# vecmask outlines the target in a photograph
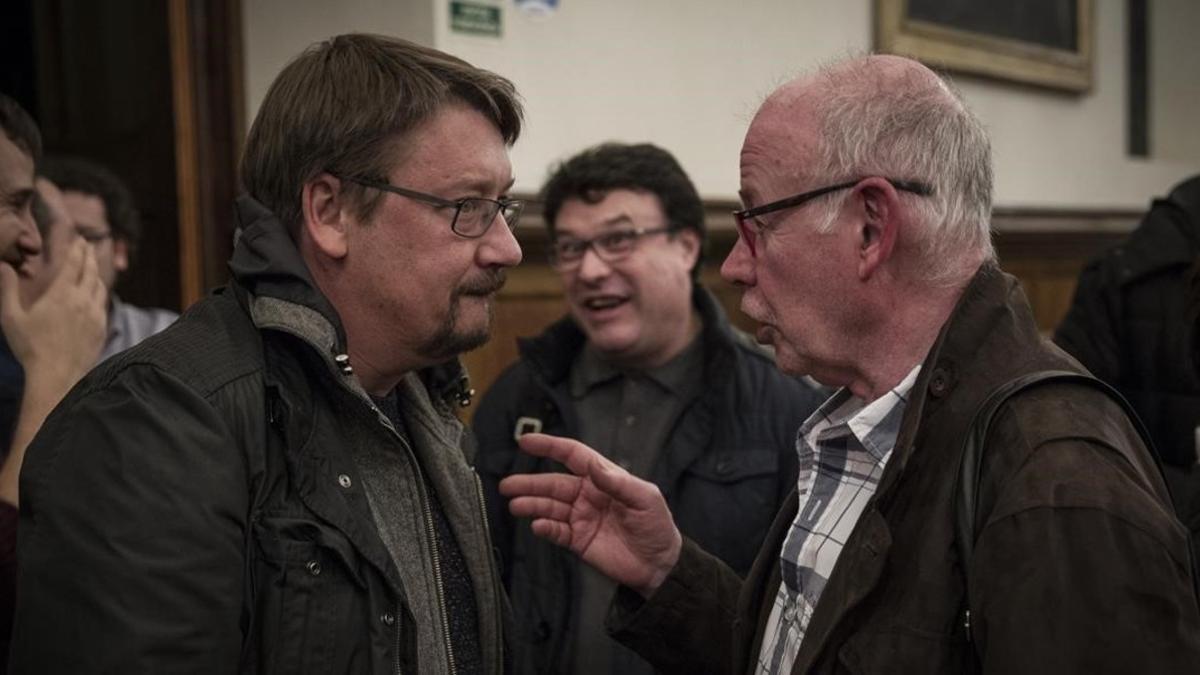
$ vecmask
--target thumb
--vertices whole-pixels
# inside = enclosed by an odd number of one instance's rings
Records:
[[[652,484],[638,478],[607,459],[597,455],[594,459],[589,471],[589,477],[599,489],[617,501],[628,507],[639,510],[649,509],[653,504],[657,488]]]
[[[10,263],[4,262],[0,264],[0,314],[5,320],[9,317],[17,315],[23,311],[19,295],[19,283],[16,271]]]

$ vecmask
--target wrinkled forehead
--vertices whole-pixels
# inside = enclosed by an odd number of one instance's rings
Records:
[[[604,191],[593,191],[583,196],[570,197],[564,200],[556,217],[555,226],[556,233],[583,236],[603,231],[639,226],[650,227],[661,225],[666,217],[659,197],[651,191],[629,188],[615,188]]]
[[[804,91],[786,91],[780,90],[766,100],[755,116],[748,129],[740,155],[740,164],[743,193],[755,193],[769,188],[763,183],[774,181],[795,184],[804,178],[818,150],[819,130],[815,114],[809,101],[804,98]]]

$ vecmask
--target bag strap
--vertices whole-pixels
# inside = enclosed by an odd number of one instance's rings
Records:
[[[1001,407],[1017,394],[1042,384],[1055,383],[1080,385],[1100,391],[1118,404],[1137,432],[1152,458],[1168,494],[1168,507],[1174,508],[1163,472],[1161,460],[1143,423],[1126,399],[1112,387],[1090,375],[1067,371],[1048,370],[1025,374],[1005,383],[991,393],[978,409],[964,439],[955,493],[957,502],[955,525],[956,543],[965,578],[967,567],[972,557],[976,538],[975,526],[978,514],[978,496],[982,475],[983,453],[992,422]],[[961,614],[967,642],[973,644],[970,613],[969,592],[965,592]],[[1200,582],[1196,574],[1197,568],[1189,541],[1189,563],[1192,573],[1193,591],[1200,602]]]

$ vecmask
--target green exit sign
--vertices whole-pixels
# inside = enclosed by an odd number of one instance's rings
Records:
[[[497,6],[487,5],[459,0],[452,0],[450,6],[451,30],[456,32],[497,37],[501,37],[501,8]]]

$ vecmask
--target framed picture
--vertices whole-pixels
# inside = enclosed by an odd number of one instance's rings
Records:
[[[1076,92],[1085,92],[1091,88],[1093,63],[1093,0],[1006,0],[1002,2],[983,0],[876,0],[876,46],[878,51],[912,57],[934,67]]]

